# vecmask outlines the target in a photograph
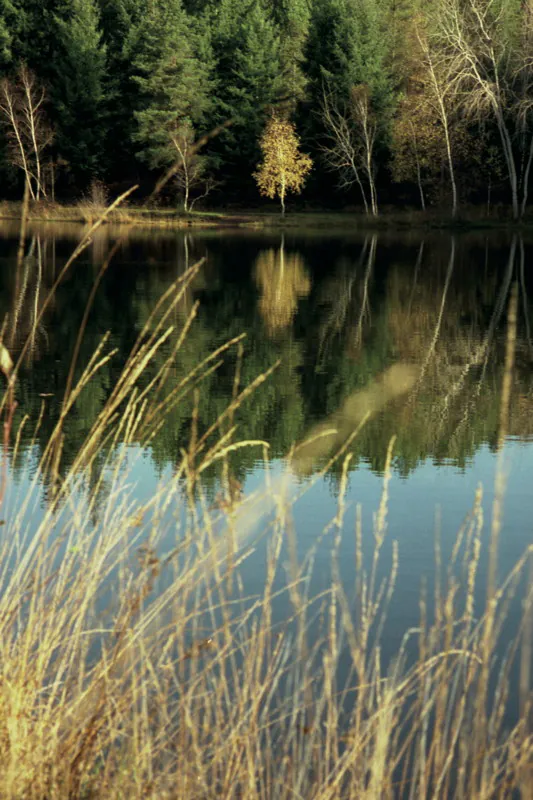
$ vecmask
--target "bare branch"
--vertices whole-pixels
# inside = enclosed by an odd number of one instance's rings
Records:
[[[46,196],[46,189],[43,173],[43,154],[53,141],[53,131],[47,120],[45,111],[46,93],[43,87],[39,85],[35,75],[23,64],[13,80],[5,78],[0,83],[0,120],[5,128],[9,155],[12,164],[23,170],[31,198],[37,201],[41,195]]]
[[[360,85],[353,88],[348,103],[340,105],[333,95],[324,88],[321,102],[320,113],[325,130],[325,140],[321,146],[322,156],[327,169],[339,173],[339,187],[348,188],[355,184],[359,185],[366,213],[377,215],[378,211],[375,183],[374,151],[377,132],[377,124],[371,111],[369,93],[366,86]]]

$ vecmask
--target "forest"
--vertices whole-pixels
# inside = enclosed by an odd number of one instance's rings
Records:
[[[25,185],[32,200],[74,200],[97,193],[106,198],[137,184],[136,202],[147,199],[159,175],[175,164],[174,174],[159,201],[189,211],[196,207],[262,207],[256,172],[265,125],[274,114],[295,136],[309,175],[298,183],[292,205],[298,208],[353,208],[375,215],[390,208],[433,208],[455,217],[467,205],[520,218],[526,213],[533,152],[533,3],[527,0],[183,0],[0,0],[0,143],[1,199],[20,199]]]

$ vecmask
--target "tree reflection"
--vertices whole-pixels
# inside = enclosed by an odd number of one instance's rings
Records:
[[[283,236],[278,250],[272,249],[261,252],[257,258],[254,270],[256,283],[260,293],[258,304],[259,309],[269,335],[273,337],[291,325],[297,310],[299,300],[309,295],[311,288],[311,281],[302,256],[297,253],[286,253]]]
[[[466,238],[427,237],[423,242],[388,241],[372,235],[350,241],[329,239],[326,249],[297,236],[265,249],[263,238],[201,235],[146,237],[142,234],[127,239],[100,286],[89,317],[76,368],[77,378],[109,330],[107,349],[117,351],[94,375],[63,423],[61,472],[67,469],[113,389],[128,353],[157,303],[173,281],[203,259],[168,320],[173,331],[142,376],[140,386],[148,387],[169,354],[173,353],[165,390],[170,396],[197,365],[224,342],[246,332],[245,341],[226,350],[197,386],[181,393],[148,448],[158,469],[177,463],[189,441],[194,403],[199,437],[220,416],[231,399],[237,370],[242,388],[279,361],[270,378],[234,414],[238,438],[269,441],[272,458],[285,456],[293,446],[332,426],[337,433],[298,455],[302,474],[317,468],[347,439],[369,409],[372,415],[351,445],[353,467],[362,459],[381,471],[390,436],[397,435],[396,466],[405,475],[426,458],[464,465],[483,443],[496,443],[503,354],[502,333],[511,282],[518,279],[520,319],[516,371],[511,400],[510,434],[525,436],[533,434],[533,380],[531,374],[531,309],[525,263],[529,245],[518,238],[506,244]],[[18,269],[16,237],[0,240],[0,255],[6,267],[0,273],[0,316],[9,320],[7,343],[15,356],[26,342],[31,343],[17,383],[17,425],[25,417],[20,452],[34,441],[43,449],[59,419],[74,346],[99,263],[94,251],[88,251],[65,279],[41,319],[43,303],[73,247],[66,237],[32,230]],[[242,449],[232,454],[227,468],[236,486],[256,463],[257,453]],[[213,498],[220,475],[221,464],[203,476],[213,483]],[[104,243],[113,244],[111,229],[97,246],[99,257]],[[404,377],[396,382],[386,376]]]

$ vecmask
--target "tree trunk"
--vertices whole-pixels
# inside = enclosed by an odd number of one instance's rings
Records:
[[[184,200],[183,204],[185,214],[189,213],[189,177],[187,167],[188,166],[184,163],[183,167],[184,171],[184,180],[185,184],[184,189]]]
[[[366,169],[370,192],[370,199],[371,211],[373,216],[378,216],[377,194],[375,184],[372,160],[372,147],[367,137],[366,146]]]
[[[457,214],[457,208],[458,204],[457,197],[457,191],[454,168],[448,122],[446,112],[442,103],[442,119],[445,132],[445,136],[448,164],[452,193],[452,218],[455,218]]]
[[[374,176],[372,166],[371,157],[369,153],[369,155],[367,166],[367,170],[370,190],[371,210],[374,217],[378,216],[378,211],[377,194],[375,184]]]
[[[417,159],[417,179],[420,196],[421,204],[422,211],[425,212],[426,210],[425,198],[422,184],[421,179],[420,167]]]
[[[365,212],[368,216],[369,210],[369,206],[364,185],[362,179],[361,181],[361,176],[358,169],[356,165],[352,161],[352,167],[355,177],[360,189],[363,201]]]
[[[533,135],[530,140],[529,154],[524,173],[523,180],[522,200],[521,205],[521,217],[525,214],[527,203],[528,198],[529,182],[530,173],[533,159]]]
[[[457,194],[457,190],[453,160],[450,134],[448,116],[443,94],[442,83],[439,79],[435,67],[430,51],[427,45],[423,45],[437,103],[444,131],[448,165],[452,192],[452,218],[456,218],[458,205]],[[419,40],[422,45],[422,40],[419,36]]]
[[[414,126],[411,121],[410,125],[413,137],[414,152],[415,156],[417,176],[417,182],[420,195],[421,205],[422,210],[425,212],[426,208],[425,199],[422,183],[421,176],[421,170],[419,158],[415,131]]]
[[[511,191],[512,207],[513,217],[516,221],[520,216],[520,211],[518,197],[518,185],[516,167],[514,155],[512,147],[512,142],[503,117],[502,109],[499,106],[494,109],[501,139],[506,163]]]

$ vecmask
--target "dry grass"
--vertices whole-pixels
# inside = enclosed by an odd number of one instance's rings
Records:
[[[366,564],[359,513],[356,532],[355,599],[345,594],[338,565],[350,455],[338,452],[343,468],[337,514],[322,535],[331,541],[331,586],[319,599],[308,594],[313,554],[298,564],[291,516],[290,461],[287,478],[269,480],[262,493],[242,498],[231,482],[231,451],[238,447],[259,447],[268,461],[268,443],[238,441],[232,415],[251,391],[260,391],[268,372],[242,388],[238,366],[232,403],[207,432],[198,431],[193,414],[190,443],[174,472],[144,504],[137,499],[130,466],[136,445],[148,445],[170,408],[188,393],[201,391],[202,379],[216,368],[227,349],[241,347],[237,338],[202,363],[172,392],[165,382],[197,309],[177,327],[176,310],[196,267],[163,295],[143,330],[106,405],[66,476],[61,477],[64,420],[78,395],[111,354],[105,338],[77,383],[69,383],[62,414],[25,497],[18,497],[8,479],[7,458],[17,459],[21,431],[11,429],[17,366],[3,400],[4,452],[1,493],[3,525],[0,559],[0,797],[11,798],[292,798],[495,798],[530,793],[533,784],[530,675],[533,581],[519,583],[533,563],[532,547],[501,584],[494,579],[504,486],[498,477],[490,535],[485,536],[481,488],[457,539],[449,564],[441,565],[438,546],[434,598],[421,595],[419,628],[407,633],[396,658],[385,672],[381,658],[382,630],[393,593],[400,555],[395,544],[389,577],[383,580],[380,566],[387,532],[388,492],[394,443],[390,442],[381,503],[375,514],[372,559]],[[266,552],[264,583],[251,598],[242,589],[241,568],[261,533]],[[524,591],[523,618],[510,647],[503,652],[499,644],[508,608],[520,584]],[[222,467],[223,496],[210,505],[202,487],[202,473],[217,461]],[[485,547],[490,546],[490,580],[484,609],[477,609],[480,558]],[[515,316],[510,304],[506,381],[512,373]],[[509,722],[510,675],[518,689],[520,710]],[[505,433],[508,383],[503,388],[501,437]],[[285,598],[286,617],[279,621],[273,612],[281,596]],[[160,364],[148,386],[142,383],[148,364]],[[46,508],[38,506],[42,481],[50,488]]]
[[[244,230],[270,230],[301,229],[310,234],[323,235],[324,231],[354,231],[354,223],[358,231],[391,231],[458,230],[519,230],[525,234],[529,233],[532,226],[532,219],[527,215],[519,222],[514,221],[508,214],[495,212],[488,218],[480,207],[470,207],[463,210],[460,217],[452,219],[446,210],[436,209],[425,212],[409,209],[384,208],[382,214],[377,217],[366,216],[361,209],[345,209],[338,211],[310,210],[290,210],[283,219],[274,203],[257,209],[222,208],[218,210],[199,210],[186,214],[169,207],[157,207],[150,202],[146,205],[132,203],[128,206],[123,205],[107,217],[109,223],[147,228],[180,229],[189,227],[240,228]],[[94,223],[105,208],[105,195],[92,191],[73,204],[43,200],[31,203],[30,216],[31,221],[47,222]],[[21,220],[21,202],[0,201],[0,220]]]
[[[72,205],[67,205],[49,201],[41,201],[37,203],[32,203],[29,216],[30,220],[38,222],[58,222],[92,224],[98,220],[107,206],[97,198],[88,195]],[[167,211],[131,206],[120,206],[107,216],[107,222],[117,225],[132,225],[145,227],[176,228],[188,227],[194,224],[211,225],[213,220],[203,218],[201,214],[185,217],[171,210]],[[21,220],[21,203],[2,201],[0,205],[0,219],[11,220]]]

